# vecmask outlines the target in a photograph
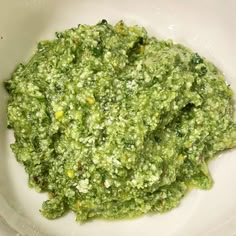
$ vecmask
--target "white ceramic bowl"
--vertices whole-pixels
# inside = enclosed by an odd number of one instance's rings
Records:
[[[121,19],[130,24],[136,24],[143,25],[151,34],[165,39],[170,38],[177,42],[183,43],[212,61],[225,72],[226,78],[236,92],[236,17],[235,13],[236,5],[235,0],[199,0],[195,1],[185,0],[147,0],[143,1],[133,0],[48,0],[0,0],[0,82],[9,78],[17,63],[27,61],[34,50],[38,41],[42,39],[48,39],[54,37],[54,32],[75,26],[79,23],[94,24],[104,18],[113,24]],[[9,147],[9,143],[13,142],[13,134],[6,129],[6,109],[7,95],[2,86],[0,86],[0,216],[0,235],[15,235],[16,231],[23,235],[34,236],[38,235],[99,236],[117,235],[128,236],[154,235],[169,236],[231,236],[236,235],[236,166],[235,150],[223,153],[221,157],[211,162],[210,169],[215,182],[213,189],[209,191],[194,190],[182,201],[180,206],[168,213],[162,215],[146,216],[131,220],[115,221],[111,222],[98,220],[81,225],[75,222],[73,213],[69,214],[65,217],[52,221],[47,220],[40,215],[39,211],[42,201],[46,199],[46,195],[37,193],[33,189],[29,189],[27,185],[27,177],[22,166],[17,163]]]

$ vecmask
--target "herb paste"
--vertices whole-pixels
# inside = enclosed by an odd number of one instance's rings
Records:
[[[101,218],[114,219],[132,217],[153,212],[161,213],[176,207],[190,188],[210,189],[213,183],[212,179],[208,171],[207,162],[221,151],[236,146],[236,125],[233,120],[233,92],[225,82],[223,74],[210,62],[180,44],[175,44],[170,40],[166,41],[147,36],[146,29],[136,26],[128,27],[122,21],[113,26],[103,20],[94,26],[82,25],[56,34],[55,40],[39,42],[36,52],[28,63],[19,65],[9,80],[4,83],[9,94],[8,111],[8,127],[13,129],[15,134],[15,142],[11,147],[18,161],[23,164],[29,177],[29,185],[38,191],[49,192],[49,199],[43,203],[41,211],[46,218],[53,219],[61,216],[70,210],[74,212],[78,221],[85,221],[91,218]]]

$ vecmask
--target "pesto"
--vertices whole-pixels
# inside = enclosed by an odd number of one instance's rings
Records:
[[[206,189],[212,188],[213,181],[208,171],[207,162],[221,151],[236,146],[236,126],[233,120],[233,92],[225,82],[223,74],[210,62],[180,44],[175,44],[170,40],[166,41],[147,36],[146,29],[136,26],[128,27],[122,21],[113,26],[103,20],[94,26],[82,25],[56,34],[55,40],[39,42],[37,51],[26,65],[20,64],[5,85],[9,93],[8,112],[8,126],[14,130],[15,142],[11,147],[18,161],[23,164],[29,177],[29,185],[37,190],[49,193],[49,199],[43,203],[41,213],[50,220],[61,216],[68,210],[74,211],[78,221],[85,221],[91,218],[101,218],[116,219],[136,216],[152,212],[162,213],[176,207],[182,198],[191,187]]]

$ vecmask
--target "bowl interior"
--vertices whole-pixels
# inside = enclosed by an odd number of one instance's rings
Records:
[[[168,2],[163,0],[130,1],[100,0],[96,1],[88,0],[47,1],[43,0],[2,0],[0,11],[0,83],[9,78],[16,65],[21,62],[25,63],[36,48],[36,43],[40,40],[54,38],[54,32],[73,27],[80,23],[94,24],[102,19],[106,19],[113,24],[122,19],[128,24],[136,24],[144,26],[148,31],[152,35],[166,39],[170,38],[188,46],[213,62],[225,73],[226,79],[236,93],[236,84],[235,55],[236,47],[235,43],[236,32],[234,11],[236,4],[233,0],[227,1],[227,6],[221,1],[208,0],[190,1],[185,0]],[[22,166],[17,162],[9,147],[10,143],[14,142],[13,132],[6,129],[7,123],[6,108],[8,96],[2,85],[0,85],[0,92],[0,215],[14,228],[19,232],[26,235],[79,235],[83,236],[92,235],[134,235],[139,236],[147,234],[151,235],[223,235],[236,229],[233,223],[236,217],[236,192],[235,188],[236,166],[235,151],[229,151],[224,153],[218,158],[210,163],[210,168],[215,184],[212,190],[208,191],[194,190],[185,197],[180,206],[168,213],[161,215],[149,215],[132,220],[110,221],[98,220],[84,224],[76,223],[72,212],[61,219],[51,221],[44,219],[39,212],[42,202],[47,198],[46,194],[40,194],[27,187],[27,177]]]

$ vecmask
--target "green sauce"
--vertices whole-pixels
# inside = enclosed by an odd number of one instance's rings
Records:
[[[232,91],[226,83],[222,74],[213,64],[181,45],[148,36],[144,28],[136,26],[129,27],[119,21],[114,27],[104,20],[94,26],[82,25],[56,34],[57,39],[39,42],[37,51],[26,65],[20,64],[10,79],[5,84],[10,96],[8,106],[8,124],[15,132],[15,142],[11,147],[18,161],[24,165],[29,177],[29,185],[37,190],[49,193],[49,199],[43,203],[41,212],[46,218],[53,219],[61,216],[68,210],[74,211],[79,221],[85,221],[91,218],[104,218],[113,219],[132,217],[152,212],[161,213],[176,207],[182,198],[191,187],[210,189],[213,183],[205,163],[221,151],[236,146],[236,125],[233,120],[233,112]]]

